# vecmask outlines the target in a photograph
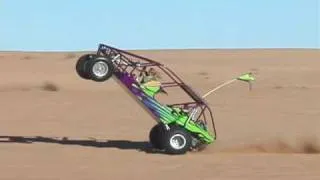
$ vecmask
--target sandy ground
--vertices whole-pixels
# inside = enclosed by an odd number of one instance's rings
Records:
[[[0,123],[0,179],[10,180],[84,179],[88,180],[113,179],[195,179],[199,180],[224,179],[273,179],[307,180],[320,179],[320,137],[320,95],[320,52],[316,50],[186,50],[182,51],[138,51],[138,53],[165,63],[174,70],[189,84],[202,94],[211,88],[244,72],[252,71],[257,79],[251,92],[246,84],[239,82],[227,87],[208,97],[215,119],[218,136],[218,140],[202,152],[191,153],[181,156],[149,153],[148,134],[155,121],[122,89],[112,80],[102,83],[97,83],[80,79],[75,72],[74,66],[78,56],[83,53],[22,53],[4,52],[0,53]]]

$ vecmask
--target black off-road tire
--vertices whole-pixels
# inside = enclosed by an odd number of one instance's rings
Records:
[[[88,72],[91,80],[98,82],[102,82],[107,80],[112,77],[113,73],[115,69],[113,64],[111,60],[110,60],[105,57],[97,57],[88,62]],[[98,69],[95,68],[101,68],[100,71],[100,73]]]
[[[181,127],[177,125],[174,125],[170,127],[170,130],[166,131],[162,139],[165,151],[169,154],[173,154],[177,155],[178,154],[184,154],[191,149],[192,143],[192,137],[190,133],[188,131]],[[171,140],[176,140],[180,141],[180,147],[175,146],[174,141]]]
[[[160,149],[161,151],[164,147],[162,139],[163,139],[164,131],[164,130],[161,124],[156,124],[158,125],[153,126],[151,130],[150,131],[149,136],[149,140],[153,148]]]
[[[96,56],[95,54],[86,54],[81,56],[80,56],[78,60],[77,59],[76,67],[76,71],[79,76],[84,79],[88,80],[90,79],[89,68],[88,63],[89,65],[89,61],[97,57]]]

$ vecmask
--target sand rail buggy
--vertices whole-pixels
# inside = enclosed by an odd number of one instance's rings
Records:
[[[170,154],[183,154],[190,150],[197,149],[212,143],[216,140],[216,132],[213,118],[213,114],[206,101],[199,95],[170,69],[164,65],[153,60],[122,50],[103,44],[99,44],[97,52],[92,54],[85,54],[78,59],[76,66],[76,70],[79,76],[85,79],[99,82],[106,81],[113,76],[130,94],[134,96],[137,101],[153,116],[157,123],[150,131],[149,136],[150,142],[154,148],[162,150]],[[170,104],[160,102],[154,97],[157,92],[166,92],[166,88],[179,87],[192,101],[172,103]],[[161,85],[155,88],[146,86],[137,79],[143,73],[147,73],[148,69],[155,68],[162,73],[166,75],[168,79],[160,83]],[[210,122],[211,126],[207,123]]]

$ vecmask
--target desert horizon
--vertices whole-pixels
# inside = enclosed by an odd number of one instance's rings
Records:
[[[134,53],[160,62],[174,70],[183,80],[201,94],[220,84],[245,72],[252,72],[256,79],[250,92],[247,85],[240,82],[228,86],[209,96],[207,100],[213,112],[217,133],[217,141],[200,152],[190,152],[185,155],[173,156],[151,152],[147,134],[155,122],[113,79],[100,83],[82,79],[76,74],[75,64],[79,56],[90,51],[70,52],[24,52],[12,51],[0,52],[0,95],[1,111],[0,146],[1,172],[0,179],[78,179],[141,179],[148,172],[151,179],[247,179],[318,179],[320,175],[319,167],[320,161],[320,108],[319,84],[320,66],[320,51],[316,49],[265,49],[216,49],[128,50]]]

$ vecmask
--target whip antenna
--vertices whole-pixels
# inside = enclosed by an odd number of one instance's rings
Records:
[[[243,81],[249,83],[249,90],[253,89],[252,88],[252,81],[256,80],[255,79],[252,74],[251,72],[243,74],[242,75],[238,77],[225,82],[216,87],[208,92],[201,97],[203,98],[207,97],[207,96],[221,88],[234,82],[238,80]]]

